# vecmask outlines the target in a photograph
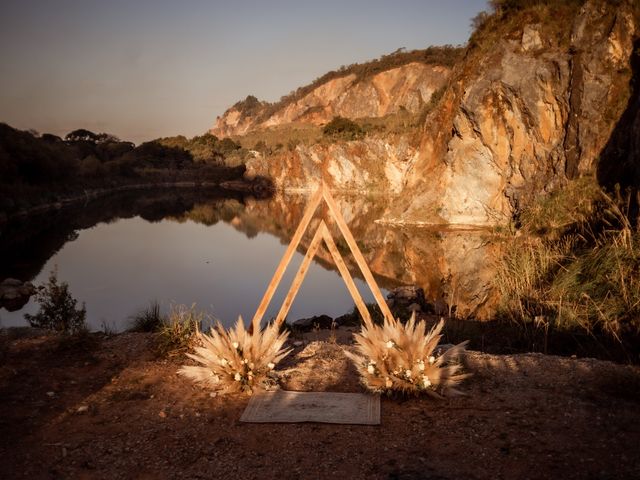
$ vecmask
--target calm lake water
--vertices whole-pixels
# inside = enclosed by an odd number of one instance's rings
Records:
[[[131,316],[156,299],[166,312],[171,304],[195,304],[229,326],[240,315],[249,322],[303,212],[306,200],[304,196],[279,196],[265,200],[223,196],[221,192],[146,191],[104,199],[6,227],[0,237],[0,278],[11,276],[39,284],[45,282],[51,270],[57,268],[58,278],[68,283],[73,296],[86,304],[88,323],[92,329],[126,330]],[[341,196],[339,204],[371,268],[384,291],[400,284],[417,284],[424,287],[429,299],[442,298],[470,310],[483,309],[491,295],[486,280],[492,275],[486,264],[493,244],[477,232],[435,232],[425,229],[401,229],[378,224],[374,221],[383,215],[388,201]],[[289,320],[324,314],[335,317],[352,310],[353,302],[325,250],[311,267],[288,316]],[[275,317],[308,244],[309,234],[290,265],[265,317]],[[0,310],[0,326],[25,326],[24,314],[37,312],[37,305],[32,300],[19,311]],[[364,300],[372,303],[373,297],[363,280],[355,279]],[[346,244],[338,239],[338,247],[346,253]],[[358,270],[348,261],[355,276]]]

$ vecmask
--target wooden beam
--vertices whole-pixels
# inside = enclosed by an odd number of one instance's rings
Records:
[[[328,206],[331,213],[339,229],[353,254],[354,258],[362,273],[364,278],[372,292],[377,303],[383,314],[389,321],[393,321],[393,316],[359,248],[339,208],[331,194],[328,188],[325,188],[323,183],[320,188],[323,197]]]
[[[259,331],[262,318],[284,273],[294,254],[323,196],[323,183],[312,197],[300,223],[292,238],[290,243],[277,268],[271,280],[255,314],[252,320],[251,328],[254,333]]]
[[[278,327],[283,323],[298,292],[303,282],[310,265],[322,241],[324,232],[328,231],[325,223],[322,220],[319,227],[316,231],[303,260],[292,282],[291,286],[276,318],[275,323]]]
[[[323,221],[323,238],[332,257],[353,299],[358,310],[364,321],[366,327],[369,328],[372,326],[372,319],[364,301],[363,300],[344,261],[336,245],[326,224]]]

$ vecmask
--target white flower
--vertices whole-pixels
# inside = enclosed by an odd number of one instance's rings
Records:
[[[434,364],[436,359],[435,358],[434,356],[430,356],[429,358],[429,362],[430,364]]]
[[[408,368],[405,372],[405,376],[407,377],[411,377],[412,373],[410,369],[409,371]]]
[[[420,360],[418,366],[420,371],[424,371],[425,370],[425,366],[424,361]]]
[[[226,359],[222,358],[219,361],[220,365],[225,366],[229,365],[228,364],[228,361]]]
[[[234,377],[235,381],[241,381],[242,377],[240,373],[236,373]]]
[[[386,348],[390,349],[394,347],[395,344],[394,343],[392,340],[390,340],[386,342]]]
[[[367,370],[369,374],[374,374],[375,372],[375,367],[371,364],[369,364]]]
[[[244,364],[248,364],[248,359],[244,359],[243,362]]]
[[[431,386],[432,384],[429,378],[428,377],[423,375],[422,380],[423,378],[422,384],[423,382],[424,387],[427,388]]]
[[[393,384],[392,380],[388,377],[386,377],[386,381],[385,384],[387,388],[391,388]]]
[[[275,364],[273,362],[269,362],[267,365],[267,367],[271,370],[273,370],[275,368]]]
[[[233,342],[232,345],[234,349],[238,349],[239,345],[239,343],[237,342]]]

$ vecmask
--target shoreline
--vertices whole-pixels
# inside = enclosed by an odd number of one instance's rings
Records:
[[[586,478],[598,473],[607,478],[632,478],[638,474],[640,426],[637,410],[640,399],[640,368],[591,359],[575,359],[539,354],[493,355],[470,351],[465,357],[467,371],[474,374],[460,386],[466,395],[438,401],[422,397],[382,398],[382,421],[380,426],[317,424],[243,424],[238,421],[250,398],[246,395],[215,394],[175,374],[185,360],[181,357],[159,357],[154,353],[154,334],[130,333],[111,336],[96,335],[86,343],[63,342],[51,336],[14,339],[0,344],[3,363],[0,367],[0,407],[5,412],[0,452],[7,461],[0,464],[0,475],[11,479],[17,474],[38,478],[46,474],[64,478],[228,478],[232,476],[251,478],[408,478]],[[357,373],[342,351],[352,346],[314,340],[297,346],[276,368],[283,389],[298,391],[363,392]]]
[[[232,192],[259,195],[263,195],[270,191],[263,183],[250,180],[241,179],[239,180],[229,180],[220,182],[202,181],[185,181],[165,182],[152,181],[144,183],[128,184],[111,187],[87,189],[83,193],[65,197],[55,202],[44,203],[27,209],[23,209],[12,213],[0,212],[0,226],[16,219],[24,219],[52,211],[56,211],[85,202],[89,202],[115,193],[139,190],[145,190],[179,188],[195,188],[199,189],[210,188],[218,188]]]

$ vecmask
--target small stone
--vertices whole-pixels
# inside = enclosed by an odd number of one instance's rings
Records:
[[[305,342],[297,340],[299,341],[294,341],[293,344],[294,347],[299,347],[304,345],[304,343]]]
[[[215,398],[217,396],[217,392],[210,392],[209,395],[211,398]]]
[[[52,398],[53,397],[55,396],[55,392],[53,391],[50,391],[46,392],[46,395]]]
[[[522,41],[521,39],[522,47],[523,51],[537,50],[543,47],[543,43],[541,39],[540,34],[536,26],[530,25],[526,25],[523,30]]]
[[[7,286],[17,287],[22,286],[23,282],[17,279],[13,278],[6,278],[2,283],[2,285]]]
[[[76,412],[79,414],[87,412],[89,409],[90,408],[86,405],[79,406]]]
[[[158,415],[161,418],[166,418],[167,415],[166,414],[164,411],[160,411]]]

